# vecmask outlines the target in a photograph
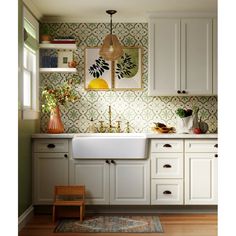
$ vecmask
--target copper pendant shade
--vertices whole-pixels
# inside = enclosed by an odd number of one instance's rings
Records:
[[[116,60],[123,55],[123,51],[122,46],[119,41],[117,37],[117,36],[112,34],[112,15],[116,13],[116,11],[114,10],[107,10],[106,13],[110,14],[110,19],[111,17],[110,24],[110,34],[107,35],[103,41],[103,43],[99,53],[103,58],[103,59],[107,60],[112,61]]]

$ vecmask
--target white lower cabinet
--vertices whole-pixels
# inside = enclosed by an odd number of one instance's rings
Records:
[[[127,160],[120,160],[115,162],[115,164],[110,164],[110,203],[115,205],[120,204],[143,205],[150,204],[150,160],[145,161]]]
[[[92,160],[88,161],[80,160],[70,160],[70,185],[78,184],[82,184],[86,186],[86,198],[87,204],[103,204],[124,205],[128,204],[133,205],[141,205],[150,204],[150,164],[149,160],[142,161],[116,160]]]
[[[216,139],[211,139],[207,140],[203,139],[189,139],[185,141],[185,204],[204,205],[204,204],[211,205],[217,204],[217,187],[218,153],[217,155],[218,144]]]
[[[213,204],[217,204],[217,153],[186,153],[185,160],[185,204],[206,204],[208,205]]]
[[[90,161],[82,160],[70,160],[70,169],[69,167],[70,172],[69,181],[70,185],[85,185],[86,191],[86,203],[89,204],[100,204],[104,205],[109,204],[109,164],[108,164],[103,160],[88,160]]]
[[[68,140],[62,139],[40,139],[38,140],[34,140],[33,145],[33,190],[33,202],[35,205],[42,204],[52,204],[53,200],[54,192],[54,186],[59,185],[68,185],[69,181],[68,174],[69,176],[68,157],[69,156],[68,149]]]
[[[152,184],[151,189],[152,187],[151,198],[151,204],[154,205],[182,205],[183,203],[183,180],[181,179],[152,179]]]

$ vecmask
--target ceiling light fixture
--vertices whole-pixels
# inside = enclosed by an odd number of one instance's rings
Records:
[[[117,59],[123,55],[123,51],[122,46],[119,41],[117,37],[117,36],[112,34],[112,15],[116,13],[118,11],[114,10],[107,10],[106,13],[108,13],[110,16],[110,34],[107,35],[103,41],[99,54],[106,60],[113,61]]]

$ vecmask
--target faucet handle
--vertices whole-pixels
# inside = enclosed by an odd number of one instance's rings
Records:
[[[129,133],[130,133],[130,123],[128,122],[126,122],[126,132]]]
[[[121,121],[116,121],[117,123],[116,131],[117,133],[121,133],[121,125],[120,127]]]
[[[99,130],[100,133],[104,133],[105,132],[105,128],[103,124],[104,124],[104,121],[99,121],[100,125]]]

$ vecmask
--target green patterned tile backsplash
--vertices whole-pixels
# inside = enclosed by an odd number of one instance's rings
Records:
[[[112,120],[114,125],[116,120],[121,120],[122,129],[125,129],[125,123],[129,120],[131,127],[131,132],[150,132],[153,122],[162,122],[170,126],[176,126],[176,117],[175,110],[180,107],[187,108],[191,108],[194,106],[199,106],[199,117],[209,125],[209,132],[216,132],[217,128],[217,96],[203,97],[204,96],[181,97],[152,97],[148,96],[147,88],[148,72],[148,23],[118,23],[114,24],[114,33],[118,36],[121,42],[125,46],[142,46],[144,51],[143,60],[143,90],[139,91],[84,91],[84,69],[85,65],[84,58],[84,51],[86,47],[93,47],[101,45],[105,35],[109,33],[109,24],[103,23],[48,23],[51,36],[74,36],[78,42],[78,49],[74,54],[74,59],[79,62],[77,67],[78,73],[78,77],[80,77],[82,82],[79,86],[78,91],[80,98],[77,102],[68,104],[68,107],[61,107],[62,117],[65,128],[65,132],[72,133],[88,132],[91,118],[93,118],[97,127],[100,119],[108,123],[108,106],[112,105]],[[40,76],[40,85],[43,86],[47,84],[51,84],[55,85],[59,84],[71,75],[66,73],[42,73]],[[45,133],[49,117],[49,114],[41,113],[41,131]]]

